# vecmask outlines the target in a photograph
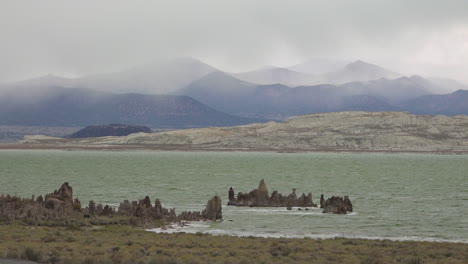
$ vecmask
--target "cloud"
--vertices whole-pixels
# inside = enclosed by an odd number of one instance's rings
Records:
[[[50,73],[65,75],[80,75],[98,72],[110,72],[160,58],[189,56],[198,57],[224,69],[235,71],[252,68],[266,64],[284,65],[296,63],[307,58],[326,57],[341,59],[363,59],[375,63],[382,63],[403,71],[414,70],[414,73],[425,72],[446,74],[453,78],[466,78],[457,69],[467,69],[466,50],[468,18],[468,1],[462,0],[430,1],[376,0],[284,1],[267,0],[249,1],[245,0],[231,1],[200,0],[196,1],[158,1],[138,0],[130,1],[108,0],[84,1],[64,1],[48,0],[23,2],[12,0],[4,0],[0,12],[0,81],[13,80]]]

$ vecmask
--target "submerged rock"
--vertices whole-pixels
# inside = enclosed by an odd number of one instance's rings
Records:
[[[287,196],[284,196],[276,191],[276,190],[272,192],[271,196],[269,196],[269,192],[265,182],[262,178],[259,184],[258,188],[253,190],[248,193],[239,192],[237,196],[238,197],[234,197],[234,189],[231,187],[228,192],[229,202],[228,200],[228,205],[239,206],[264,207],[316,207],[317,205],[313,203],[312,198],[312,192],[307,195],[303,194],[298,198],[297,197],[295,187],[292,191],[292,193]]]

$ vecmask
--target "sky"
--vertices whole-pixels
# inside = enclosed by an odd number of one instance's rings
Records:
[[[0,0],[0,82],[14,81],[49,74],[73,77],[96,73],[112,72],[150,62],[175,57],[195,57],[225,71],[245,71],[265,65],[288,66],[313,58],[323,58],[352,61],[359,59],[405,74],[419,74],[424,76],[454,78],[468,83],[468,0],[462,0],[295,0],[225,0],[175,0],[167,1],[133,0],[129,1],[111,0]]]

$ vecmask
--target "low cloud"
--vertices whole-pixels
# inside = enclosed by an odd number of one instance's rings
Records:
[[[5,0],[0,11],[0,81],[9,81],[51,73],[60,75],[77,76],[93,73],[114,71],[161,58],[190,56],[197,57],[225,70],[232,71],[248,70],[266,64],[284,66],[297,63],[308,58],[363,59],[408,74],[422,74],[460,79],[467,82],[468,58],[468,1],[461,0],[433,1],[373,0],[349,1],[342,0],[326,1],[210,1],[206,0],[192,1],[122,1],[110,0],[88,1],[57,1],[49,0],[25,2],[12,0]]]

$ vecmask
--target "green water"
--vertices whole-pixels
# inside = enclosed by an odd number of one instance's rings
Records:
[[[135,151],[117,152],[95,151],[1,150],[0,155],[0,194],[10,193],[28,197],[34,194],[44,194],[59,187],[66,180],[74,187],[74,195],[86,204],[88,200],[116,205],[123,199],[140,199],[147,195],[153,200],[158,197],[166,207],[176,207],[177,211],[186,210],[200,210],[211,196],[218,194],[227,203],[227,189],[233,185],[236,193],[256,188],[260,179],[264,178],[270,191],[276,190],[288,195],[294,187],[298,193],[311,191],[317,204],[322,193],[327,197],[333,195],[348,195],[353,203],[355,212],[349,215],[338,215],[322,214],[318,208],[310,211],[287,210],[283,208],[252,208],[223,206],[224,221],[213,223],[208,222],[198,223],[175,231],[241,235],[303,237],[350,237],[383,238],[405,240],[454,241],[468,243],[468,156],[455,155],[388,154],[297,153],[293,154],[280,153],[210,152],[157,152]]]

